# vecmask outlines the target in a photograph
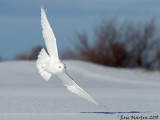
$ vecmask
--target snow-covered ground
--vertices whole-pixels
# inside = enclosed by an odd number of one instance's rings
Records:
[[[1,62],[0,65],[0,120],[127,120],[127,118],[130,120],[146,120],[150,118],[148,117],[156,117],[160,120],[160,72],[149,72],[144,70],[136,69],[119,69],[108,67],[106,67],[90,63],[79,61],[63,61],[67,66],[68,73],[69,73],[77,84],[81,87],[97,101],[102,105],[97,106],[82,99],[71,93],[63,86],[61,82],[56,76],[52,76],[51,80],[47,82],[42,79],[37,70],[35,61],[30,62],[28,61],[17,61],[15,62]],[[133,119],[138,116],[140,118]],[[147,116],[148,118],[142,119]]]

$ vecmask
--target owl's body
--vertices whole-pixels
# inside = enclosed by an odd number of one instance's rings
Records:
[[[42,49],[39,54],[38,56],[37,63],[37,68],[38,68],[40,73],[43,78],[47,81],[49,80],[52,74],[57,74],[55,73],[61,72],[65,69],[65,65],[59,60],[56,60],[55,62],[54,58],[48,57],[50,56],[46,53],[45,49]]]

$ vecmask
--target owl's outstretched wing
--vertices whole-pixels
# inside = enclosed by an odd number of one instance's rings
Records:
[[[82,88],[77,85],[69,75],[65,72],[62,72],[57,74],[58,76],[62,81],[64,85],[65,86],[66,86],[68,90],[82,98],[89,101],[90,102],[95,103],[93,104],[99,105],[94,99],[85,92]]]
[[[55,61],[59,60],[58,56],[58,52],[57,48],[56,39],[51,27],[47,19],[46,14],[43,8],[41,6],[41,20],[42,32],[43,36],[47,49],[48,52],[50,57],[54,59]]]

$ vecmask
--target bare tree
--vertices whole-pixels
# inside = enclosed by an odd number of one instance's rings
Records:
[[[117,25],[117,23],[115,19],[111,19],[109,20],[104,20],[95,28],[94,29],[94,40],[93,44],[90,44],[89,41],[88,37],[86,33],[78,33],[76,34],[77,40],[78,41],[73,43],[75,47],[79,50],[75,52],[77,53],[76,54],[70,50],[66,51],[68,54],[72,54],[73,58],[78,59],[84,60],[100,64],[117,67],[143,67],[148,69],[152,69],[154,64],[157,64],[157,67],[160,63],[160,49],[155,49],[160,46],[160,43],[157,41],[160,41],[160,37],[156,35],[157,28],[155,22],[155,20],[153,19],[143,25],[132,23],[134,22],[124,21],[121,25]],[[151,56],[150,58],[150,54],[155,54]]]

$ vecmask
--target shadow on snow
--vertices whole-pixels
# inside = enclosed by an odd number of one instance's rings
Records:
[[[80,112],[82,113],[86,113],[99,114],[112,114],[125,113],[147,113],[145,112],[135,111],[132,111],[128,112]]]

